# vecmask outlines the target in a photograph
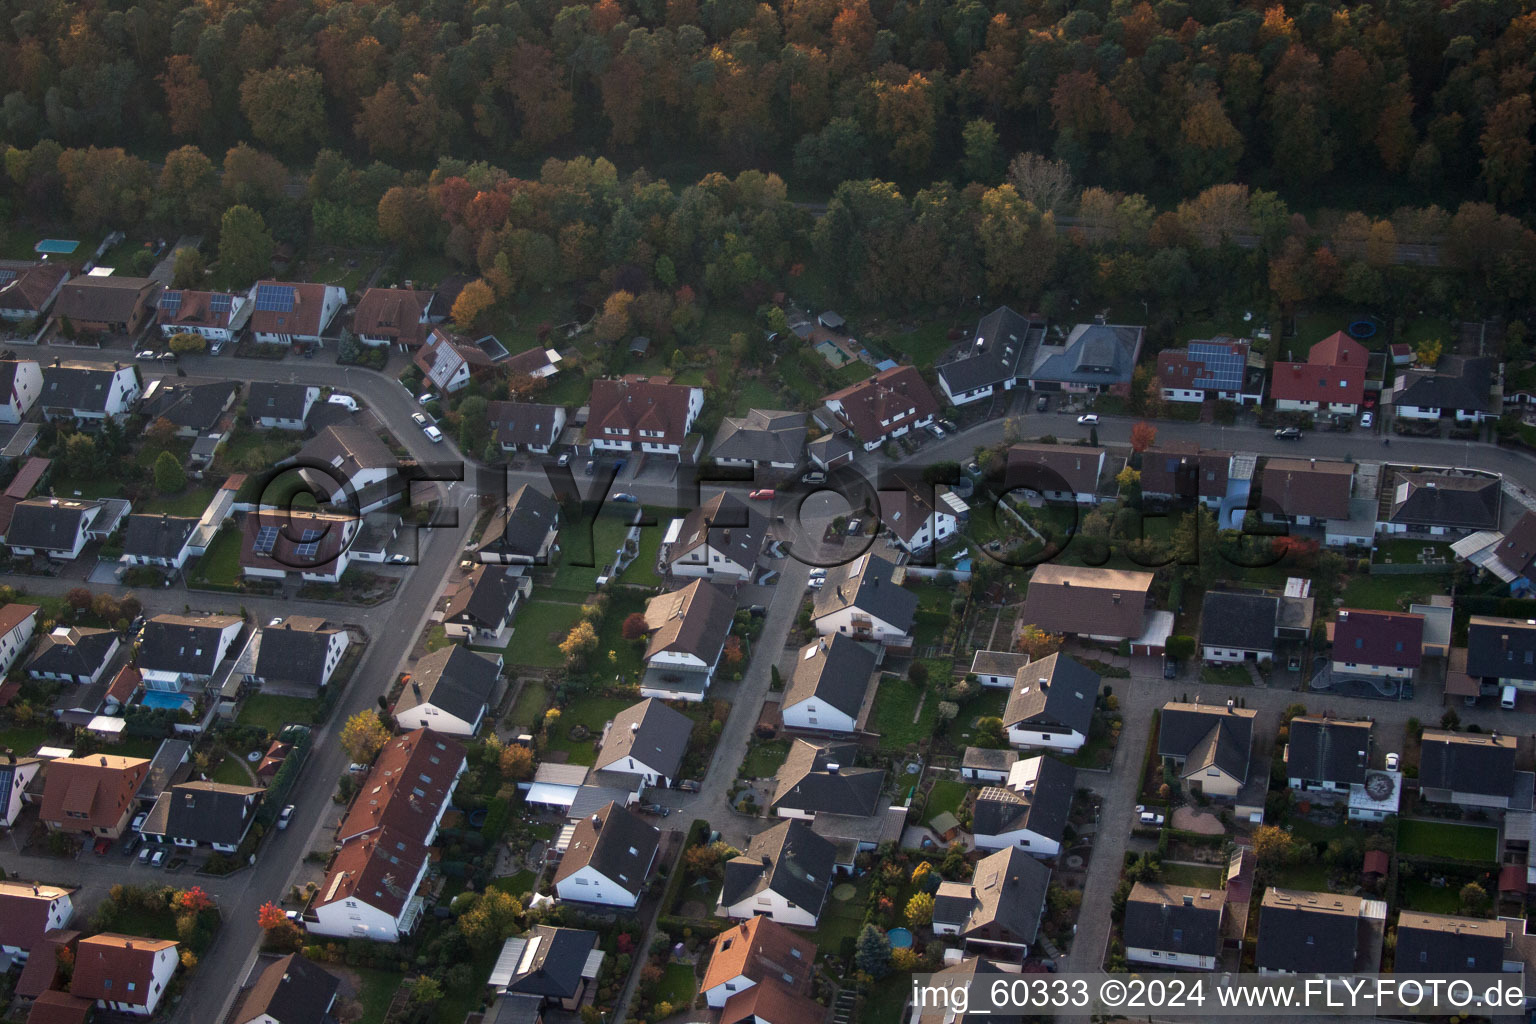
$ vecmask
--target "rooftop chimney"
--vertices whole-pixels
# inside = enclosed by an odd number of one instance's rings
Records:
[[[593,826],[594,830],[600,830],[602,826],[602,821],[599,814],[594,813],[590,819]]]
[[[411,683],[414,695],[419,699],[422,695],[421,688],[418,682],[414,681]]]
[[[638,733],[640,726],[639,722],[634,722],[630,724],[630,732],[633,734]]]
[[[1231,698],[1227,698],[1227,705],[1228,709],[1233,709],[1235,706],[1235,701]]]
[[[107,767],[108,763],[107,757],[103,754],[100,758],[100,766]]]
[[[1186,894],[1183,897],[1183,905],[1188,906],[1193,906],[1193,896]]]

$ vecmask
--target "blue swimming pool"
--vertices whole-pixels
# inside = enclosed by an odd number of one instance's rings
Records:
[[[913,934],[909,929],[901,927],[889,929],[887,934],[890,945],[893,949],[910,948],[913,944]]]
[[[188,705],[188,698],[182,694],[170,692],[146,690],[141,698],[141,702],[144,706],[157,709],[180,709]]]

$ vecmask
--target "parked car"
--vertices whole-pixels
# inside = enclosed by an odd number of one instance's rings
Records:
[[[220,339],[211,343],[208,350],[210,355],[217,356],[221,354],[227,343],[226,340]]]
[[[108,853],[112,845],[112,839],[105,837],[99,837],[93,845],[95,854],[99,856]]]
[[[1135,810],[1138,816],[1138,820],[1140,824],[1162,826],[1165,822],[1165,818],[1164,814],[1146,809],[1143,805],[1136,805]]]
[[[932,423],[927,426],[927,431],[936,438],[942,438],[946,436],[946,432],[943,427],[936,423]]]
[[[293,922],[296,924],[302,919],[302,912],[295,910],[285,911],[285,918],[289,921]]]
[[[348,770],[349,773],[358,774],[367,772],[369,767],[368,765],[361,763],[354,762],[349,765]]]
[[[1289,440],[1300,440],[1302,437],[1302,431],[1296,427],[1285,427],[1274,430],[1274,436],[1276,439]]]
[[[125,856],[131,857],[144,842],[143,837],[137,834],[134,834],[127,838],[122,845],[122,851]]]
[[[678,783],[678,787],[681,791],[688,792],[699,792],[701,787],[700,781],[696,780],[683,780]]]
[[[161,867],[165,861],[167,851],[162,848],[155,850],[150,860],[150,866],[157,868]]]
[[[435,444],[440,443],[444,440],[444,436],[440,429],[435,426],[428,426],[423,430],[429,441]]]
[[[424,429],[431,423],[426,416],[420,412],[414,412],[411,417],[412,421],[419,427]]]
[[[817,590],[821,589],[826,584],[826,577],[824,576],[813,576],[808,579],[808,585],[810,589]]]
[[[557,466],[564,467],[570,464],[572,453],[568,452],[564,452],[557,458]]]
[[[1165,679],[1176,679],[1181,668],[1178,658],[1165,657],[1163,673]]]
[[[135,359],[142,361],[152,361],[156,359],[157,353],[152,350],[143,350],[136,353]]]
[[[333,393],[327,399],[327,403],[343,407],[353,412],[357,412],[359,407],[355,399],[348,395],[340,393]]]
[[[1366,411],[1361,414],[1360,422],[1361,428],[1372,428],[1375,417],[1371,411]]]
[[[1399,769],[1400,757],[1398,753],[1394,752],[1390,752],[1386,755],[1385,764],[1387,770],[1395,771]]]
[[[387,561],[391,564],[397,564],[402,565],[411,563],[411,559],[409,555],[403,554],[396,554],[389,557]]]
[[[138,862],[142,865],[147,865],[155,851],[154,847],[146,845],[141,850],[138,856]]]
[[[958,428],[953,422],[947,419],[939,419],[938,424],[947,432],[952,433],[957,432]]]
[[[159,354],[156,359],[161,362],[167,362],[172,363],[178,361],[178,356],[176,352],[172,351],[167,351]]]
[[[147,811],[137,815],[133,820],[130,826],[131,831],[137,833],[141,831],[142,827],[147,819]]]
[[[772,500],[775,496],[775,489],[758,489],[749,492],[749,500]]]
[[[419,404],[424,406],[435,400],[436,396],[430,392],[424,392],[418,396],[417,400]]]
[[[586,462],[584,470],[584,475],[591,476],[594,474],[596,463],[596,459],[591,459]]]
[[[295,810],[295,805],[289,804],[283,808],[277,821],[277,826],[280,830],[288,827]]]
[[[639,499],[634,494],[620,491],[621,492],[614,492],[610,497],[611,501],[622,503],[630,503],[639,504]]]
[[[1096,414],[1089,413],[1081,415],[1077,418],[1077,423],[1081,425],[1097,425],[1100,417]]]
[[[1045,395],[1041,395],[1037,400],[1036,405],[1036,410],[1039,412],[1044,412],[1048,410],[1049,406],[1049,397]]]

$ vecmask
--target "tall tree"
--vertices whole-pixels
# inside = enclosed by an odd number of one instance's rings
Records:
[[[1503,101],[1490,112],[1485,129],[1480,137],[1483,179],[1489,194],[1495,201],[1509,203],[1523,198],[1530,174],[1533,147],[1530,136],[1533,123],[1532,99],[1529,93],[1523,92]]]
[[[226,210],[221,221],[219,248],[220,275],[224,281],[238,287],[251,283],[270,274],[275,243],[260,214],[246,205],[235,205]]]
[[[302,66],[249,71],[240,85],[241,108],[258,140],[280,148],[289,149],[323,141],[325,137],[325,110],[322,79],[318,72]]]
[[[166,59],[165,68],[158,81],[164,93],[172,134],[184,137],[200,135],[205,129],[213,106],[211,89],[192,57],[182,54],[173,54]]]

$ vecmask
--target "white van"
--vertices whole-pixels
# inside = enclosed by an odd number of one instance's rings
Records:
[[[1515,686],[1511,685],[1507,685],[1502,688],[1500,704],[1501,708],[1511,710],[1516,707],[1517,699],[1517,691]]]

